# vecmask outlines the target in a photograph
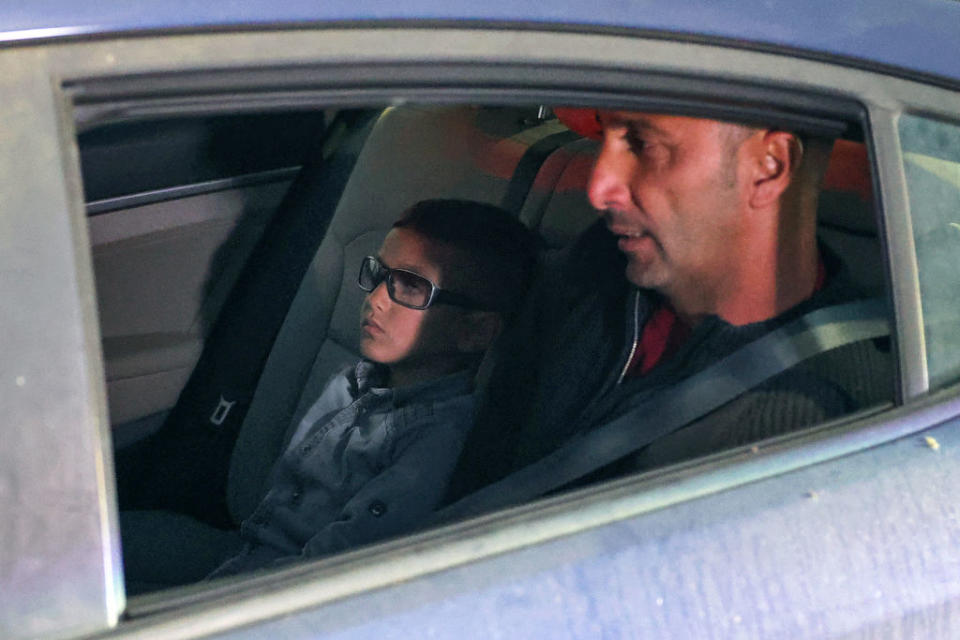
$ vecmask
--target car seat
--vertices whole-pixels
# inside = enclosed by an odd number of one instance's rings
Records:
[[[361,258],[376,251],[393,222],[408,205],[425,198],[467,198],[500,205],[515,182],[511,180],[525,153],[541,140],[566,130],[556,122],[540,122],[529,109],[501,108],[403,106],[386,109],[374,123],[336,207],[326,233],[301,282],[269,354],[230,456],[225,497],[230,520],[236,526],[253,511],[263,494],[273,463],[281,452],[290,432],[334,372],[359,358],[358,310],[364,294],[355,284]],[[224,530],[172,510],[140,510],[121,511],[121,531],[129,594],[199,580],[240,547],[236,532]]]

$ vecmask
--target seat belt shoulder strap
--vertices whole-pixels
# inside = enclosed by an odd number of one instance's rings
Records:
[[[547,456],[470,495],[438,512],[437,520],[446,521],[528,501],[575,481],[695,421],[775,376],[816,355],[854,342],[890,335],[883,299],[870,299],[815,310],[778,329],[764,335],[671,388],[661,392],[612,421],[588,432],[576,435]]]

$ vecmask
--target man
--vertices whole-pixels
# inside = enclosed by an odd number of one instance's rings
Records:
[[[457,498],[547,455],[574,435],[586,432],[613,420],[761,336],[814,309],[856,298],[837,260],[817,247],[816,214],[819,189],[832,143],[776,129],[679,116],[621,111],[598,111],[595,116],[602,143],[588,185],[588,197],[602,219],[584,233],[573,248],[548,268],[528,305],[525,327],[505,345],[505,357],[492,376],[481,424],[468,442],[451,498]],[[714,412],[660,439],[592,476],[597,477],[656,466],[764,438],[854,410],[858,401],[831,375],[825,375],[822,356],[774,378]],[[856,344],[844,357],[859,362],[872,357]]]
[[[756,129],[704,119],[622,112],[600,112],[599,119],[603,129],[603,143],[587,188],[591,204],[600,212],[609,231],[618,238],[618,247],[627,259],[626,276],[634,285],[659,292],[687,326],[694,327],[706,316],[716,315],[737,326],[772,318],[812,295],[817,277],[818,253],[815,239],[817,191],[828,157],[822,144],[805,149],[797,137],[784,131]]]

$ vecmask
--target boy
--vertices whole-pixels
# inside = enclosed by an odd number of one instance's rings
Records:
[[[507,212],[492,206],[463,200],[427,200],[408,209],[388,233],[378,254],[363,259],[358,284],[368,292],[361,311],[361,363],[335,376],[303,418],[274,469],[270,489],[256,510],[240,527],[246,546],[209,577],[220,577],[304,557],[320,556],[418,528],[439,503],[474,417],[473,376],[484,353],[521,302],[535,263],[535,244],[528,230]]]

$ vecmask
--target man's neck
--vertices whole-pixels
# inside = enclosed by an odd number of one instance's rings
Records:
[[[820,260],[814,239],[809,246],[796,245],[774,253],[754,256],[738,270],[732,270],[724,275],[714,290],[714,296],[686,287],[683,292],[692,295],[668,296],[678,315],[689,326],[694,327],[709,315],[716,315],[732,325],[739,326],[771,319],[809,298],[815,291]]]

